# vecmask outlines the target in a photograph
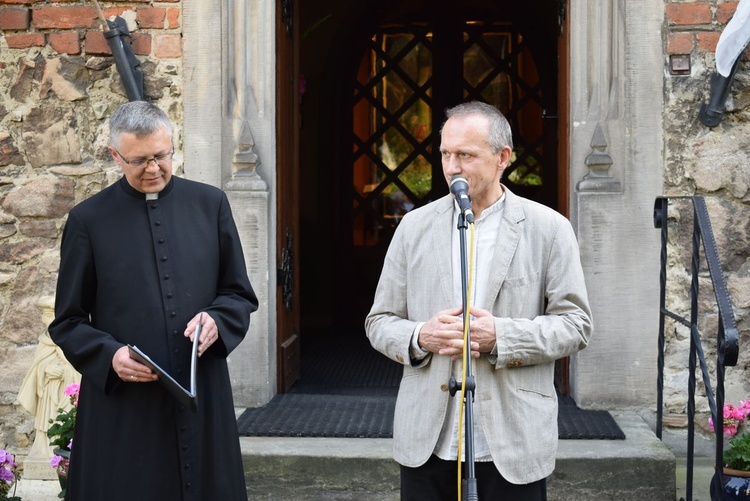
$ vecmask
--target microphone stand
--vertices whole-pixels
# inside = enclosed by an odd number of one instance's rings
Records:
[[[462,500],[467,501],[478,501],[477,481],[475,472],[473,422],[473,408],[475,381],[471,368],[470,336],[466,336],[464,347],[466,363],[465,371],[466,375],[466,382],[456,381],[455,377],[451,376],[449,383],[450,396],[454,396],[465,384],[465,441],[466,475],[462,482]],[[466,243],[465,239],[467,224],[464,212],[460,210],[458,218],[458,227],[460,238],[460,252],[462,287],[463,323],[465,332],[469,319],[468,288],[468,272]],[[461,461],[460,456],[456,460]]]

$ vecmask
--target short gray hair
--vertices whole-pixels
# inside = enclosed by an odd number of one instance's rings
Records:
[[[471,101],[446,109],[446,120],[453,117],[473,115],[480,115],[487,118],[489,122],[489,133],[487,139],[488,143],[495,153],[507,145],[513,150],[513,145],[512,134],[509,122],[503,114],[495,107],[489,104],[478,101]]]
[[[138,137],[142,137],[151,135],[165,128],[171,138],[173,130],[172,124],[166,113],[154,104],[144,101],[131,101],[120,106],[109,119],[110,134],[109,143],[114,146],[119,145],[120,137],[122,133],[131,133]]]

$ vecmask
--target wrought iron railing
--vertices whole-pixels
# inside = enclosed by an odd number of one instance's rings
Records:
[[[715,474],[714,481],[720,488],[723,484],[723,429],[724,381],[725,367],[736,365],[739,351],[738,333],[733,310],[723,273],[705,201],[701,196],[687,197],[657,197],[654,210],[654,226],[661,229],[660,312],[658,343],[657,409],[656,434],[662,439],[665,321],[666,316],[690,328],[688,396],[687,411],[688,415],[686,481],[686,500],[692,500],[693,472],[695,441],[695,415],[696,361],[700,364],[701,373],[713,421],[715,437]],[[685,318],[667,309],[665,305],[667,274],[668,213],[669,202],[673,199],[691,200],[693,208],[693,225],[690,298],[690,319]],[[712,386],[698,327],[698,308],[700,252],[702,242],[706,261],[716,300],[718,315],[716,378],[715,391]],[[718,498],[712,497],[713,501],[721,501],[724,496],[716,489]]]

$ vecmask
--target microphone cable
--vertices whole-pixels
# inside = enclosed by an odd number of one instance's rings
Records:
[[[467,361],[467,357],[470,356],[469,331],[470,316],[469,312],[472,302],[471,292],[473,288],[474,274],[474,261],[476,241],[475,240],[475,227],[474,222],[469,223],[470,233],[469,259],[467,301],[466,309],[463,313],[463,339],[464,347],[462,357],[462,385],[460,396],[458,424],[457,465],[458,501],[462,501],[462,454],[464,405],[466,397]]]

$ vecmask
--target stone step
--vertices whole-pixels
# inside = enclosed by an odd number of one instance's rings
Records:
[[[289,438],[243,437],[241,443],[250,500],[301,501],[394,501],[399,499],[399,476],[397,464],[391,459],[391,439]],[[676,501],[675,456],[654,434],[641,417],[634,413],[611,413],[626,436],[626,440],[560,440],[556,470],[548,481],[548,501],[600,501],[606,499],[621,499],[659,501]]]

